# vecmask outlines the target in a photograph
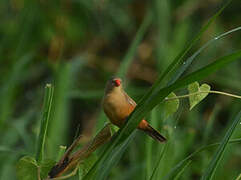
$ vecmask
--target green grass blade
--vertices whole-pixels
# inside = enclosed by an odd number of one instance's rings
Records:
[[[125,151],[128,146],[128,145],[133,138],[134,136],[134,134],[132,134],[132,135],[128,137],[126,141],[121,144],[119,144],[111,151],[109,155],[110,155],[111,158],[110,158],[108,163],[104,163],[100,171],[99,170],[95,176],[95,178],[100,179],[106,179],[109,174],[110,169],[118,163],[122,155]]]
[[[204,27],[198,33],[191,41],[189,45],[181,51],[167,68],[158,78],[146,95],[144,96],[143,97],[138,104],[142,104],[150,95],[154,93],[155,92],[153,91],[158,89],[158,87],[163,87],[159,85],[163,84],[163,82],[162,82],[167,75],[174,71],[174,70],[177,66],[177,65],[182,63],[184,58],[186,54],[190,51],[194,44],[196,44],[203,34],[208,28],[222,12],[231,2],[233,0],[228,0],[217,13],[212,16]],[[186,67],[187,68],[190,64],[187,64]]]
[[[41,162],[43,158],[44,153],[44,149],[46,138],[48,126],[52,104],[53,94],[54,89],[52,85],[51,84],[47,84],[45,88],[44,104],[43,106],[42,117],[40,131],[38,139],[37,150],[36,155],[36,159],[38,163],[42,163]]]
[[[188,75],[180,80],[179,80],[175,83],[169,86],[179,87],[183,86],[180,84],[182,84],[185,86],[193,82],[194,82],[193,79],[197,79],[195,80],[198,81],[204,78],[213,73],[219,69],[226,66],[227,65],[232,62],[239,59],[241,56],[241,50],[239,50],[235,52],[228,55],[222,57],[218,59],[214,62],[194,72],[189,75]]]
[[[231,126],[228,130],[220,144],[219,147],[215,153],[209,165],[205,171],[201,179],[204,180],[214,179],[213,178],[214,174],[218,165],[222,158],[225,150],[230,139],[236,127],[240,121],[241,117],[241,111],[240,111],[234,120]]]
[[[156,162],[156,159],[162,159],[158,157],[160,157],[163,152],[163,151],[165,148],[165,146],[162,146],[162,144],[157,143],[150,138],[151,137],[146,136],[145,141],[145,158],[146,166],[145,170],[146,175],[146,179],[149,179],[153,173],[153,169],[155,166],[154,162]],[[147,119],[148,122],[156,129],[160,130],[160,121],[159,112],[158,110],[162,107],[157,106],[152,110],[150,115],[150,119]],[[158,153],[161,152],[160,155],[160,156],[156,157],[156,153],[160,154]]]
[[[160,77],[159,79],[158,77],[157,83],[163,81],[164,78],[177,67],[178,64],[182,63],[183,60],[185,56],[190,50],[193,46],[199,40],[203,34],[208,28],[222,12],[229,4],[233,0],[228,0],[223,6],[216,14],[211,17],[205,26],[203,26],[203,27],[197,35],[192,39],[190,44],[179,54],[177,56],[164,72]]]
[[[186,165],[182,167],[179,172],[174,178],[174,180],[178,180],[181,176],[185,170],[192,161],[190,160],[185,164]]]
[[[67,62],[61,62],[56,70],[55,79],[55,93],[53,101],[53,109],[51,115],[51,120],[49,126],[49,130],[48,139],[50,143],[49,144],[47,150],[48,153],[54,157],[57,158],[58,147],[61,145],[66,145],[67,143],[67,135],[70,133],[69,128],[69,124],[70,98],[69,92],[73,88],[75,83],[76,83],[77,77],[77,73],[82,68],[84,64],[81,57],[77,57],[72,60],[72,61],[65,63]]]
[[[206,43],[200,48],[190,57],[184,62],[180,68],[178,68],[175,74],[169,83],[170,84],[171,84],[177,80],[184,72],[190,65],[197,56],[205,49],[218,40],[222,39],[222,38],[226,37],[226,36],[238,31],[241,30],[241,27],[237,27],[237,28],[232,29],[213,38]]]
[[[161,161],[167,149],[168,149],[169,144],[170,143],[166,144],[165,145],[158,159],[158,160],[157,164],[156,164],[154,169],[151,175],[149,180],[154,180],[155,174],[156,174]]]
[[[154,16],[153,18],[156,25],[157,33],[156,42],[156,47],[155,54],[156,54],[155,58],[157,59],[157,63],[158,69],[162,69],[163,67],[167,67],[169,58],[167,58],[169,54],[170,49],[169,45],[168,47],[167,45],[170,41],[168,37],[170,37],[170,33],[171,33],[170,29],[171,23],[171,10],[170,6],[171,2],[168,0],[161,0],[163,1],[158,0],[154,0],[153,2],[152,0],[152,9]]]
[[[159,103],[169,94],[175,90],[183,87],[193,82],[201,80],[221,68],[226,66],[230,63],[241,58],[241,50],[238,51],[233,53],[229,55],[222,57],[218,59],[214,62],[196,71],[177,81],[175,83],[160,90],[155,94],[147,99],[144,104],[140,105],[139,104],[129,118],[134,119],[136,120],[132,122],[128,122],[127,125],[130,124],[134,125],[133,124],[137,126],[138,123],[146,114],[148,112],[152,109]],[[131,127],[125,134],[128,134],[132,129]],[[126,125],[123,129],[123,130],[128,127]]]
[[[177,165],[173,167],[165,177],[164,179],[168,180],[171,179],[177,175],[185,165],[197,155],[203,151],[207,150],[207,149],[215,147],[221,144],[222,143],[215,143],[205,146],[202,147],[192,153],[184,159],[178,163],[177,164]],[[234,139],[229,141],[228,143],[231,144],[241,143],[241,138],[237,138],[239,139]]]
[[[241,172],[236,179],[234,180],[240,180],[241,178]]]

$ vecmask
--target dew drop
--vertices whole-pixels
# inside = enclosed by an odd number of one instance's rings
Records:
[[[176,129],[176,126],[174,126],[174,129]]]
[[[183,62],[184,66],[186,63],[187,62]]]
[[[219,38],[217,37],[213,38],[216,40]]]

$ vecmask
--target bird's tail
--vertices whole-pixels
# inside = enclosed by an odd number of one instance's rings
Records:
[[[148,124],[147,126],[143,131],[146,133],[154,139],[160,142],[165,142],[167,139],[163,136],[156,130]]]

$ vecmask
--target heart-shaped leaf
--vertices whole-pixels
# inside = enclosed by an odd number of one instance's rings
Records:
[[[179,104],[179,100],[175,94],[176,93],[171,92],[173,93],[171,93],[166,97],[171,100],[167,100],[164,104],[164,119],[165,119],[176,112],[178,110]]]
[[[48,173],[53,166],[54,166],[55,162],[56,161],[50,160],[52,159],[44,160],[40,165],[40,166],[37,165],[37,161],[32,157],[28,156],[24,156],[18,161],[16,169],[18,179],[21,180],[37,180],[38,178],[38,166],[40,169],[40,177],[42,178],[46,178]]]
[[[19,160],[17,164],[17,175],[18,179],[23,180],[36,180],[38,179],[37,175],[38,171],[37,163],[35,159],[33,157],[27,156],[25,156]]]
[[[200,87],[198,82],[194,82],[194,83],[188,85],[188,88],[189,94],[194,94],[189,96],[190,110],[194,107],[208,95],[208,91],[210,91],[210,86],[207,84],[202,84]]]

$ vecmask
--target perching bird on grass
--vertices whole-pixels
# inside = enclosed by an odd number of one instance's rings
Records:
[[[134,100],[130,98],[124,90],[122,86],[122,80],[119,78],[112,78],[107,82],[106,86],[105,93],[102,103],[103,108],[105,113],[113,124],[119,127],[121,127],[124,123],[127,118],[135,108],[136,104]],[[139,123],[138,128],[146,133],[154,139],[160,142],[162,142],[166,141],[166,138],[159,133],[158,131],[151,127],[151,125],[144,119]]]

